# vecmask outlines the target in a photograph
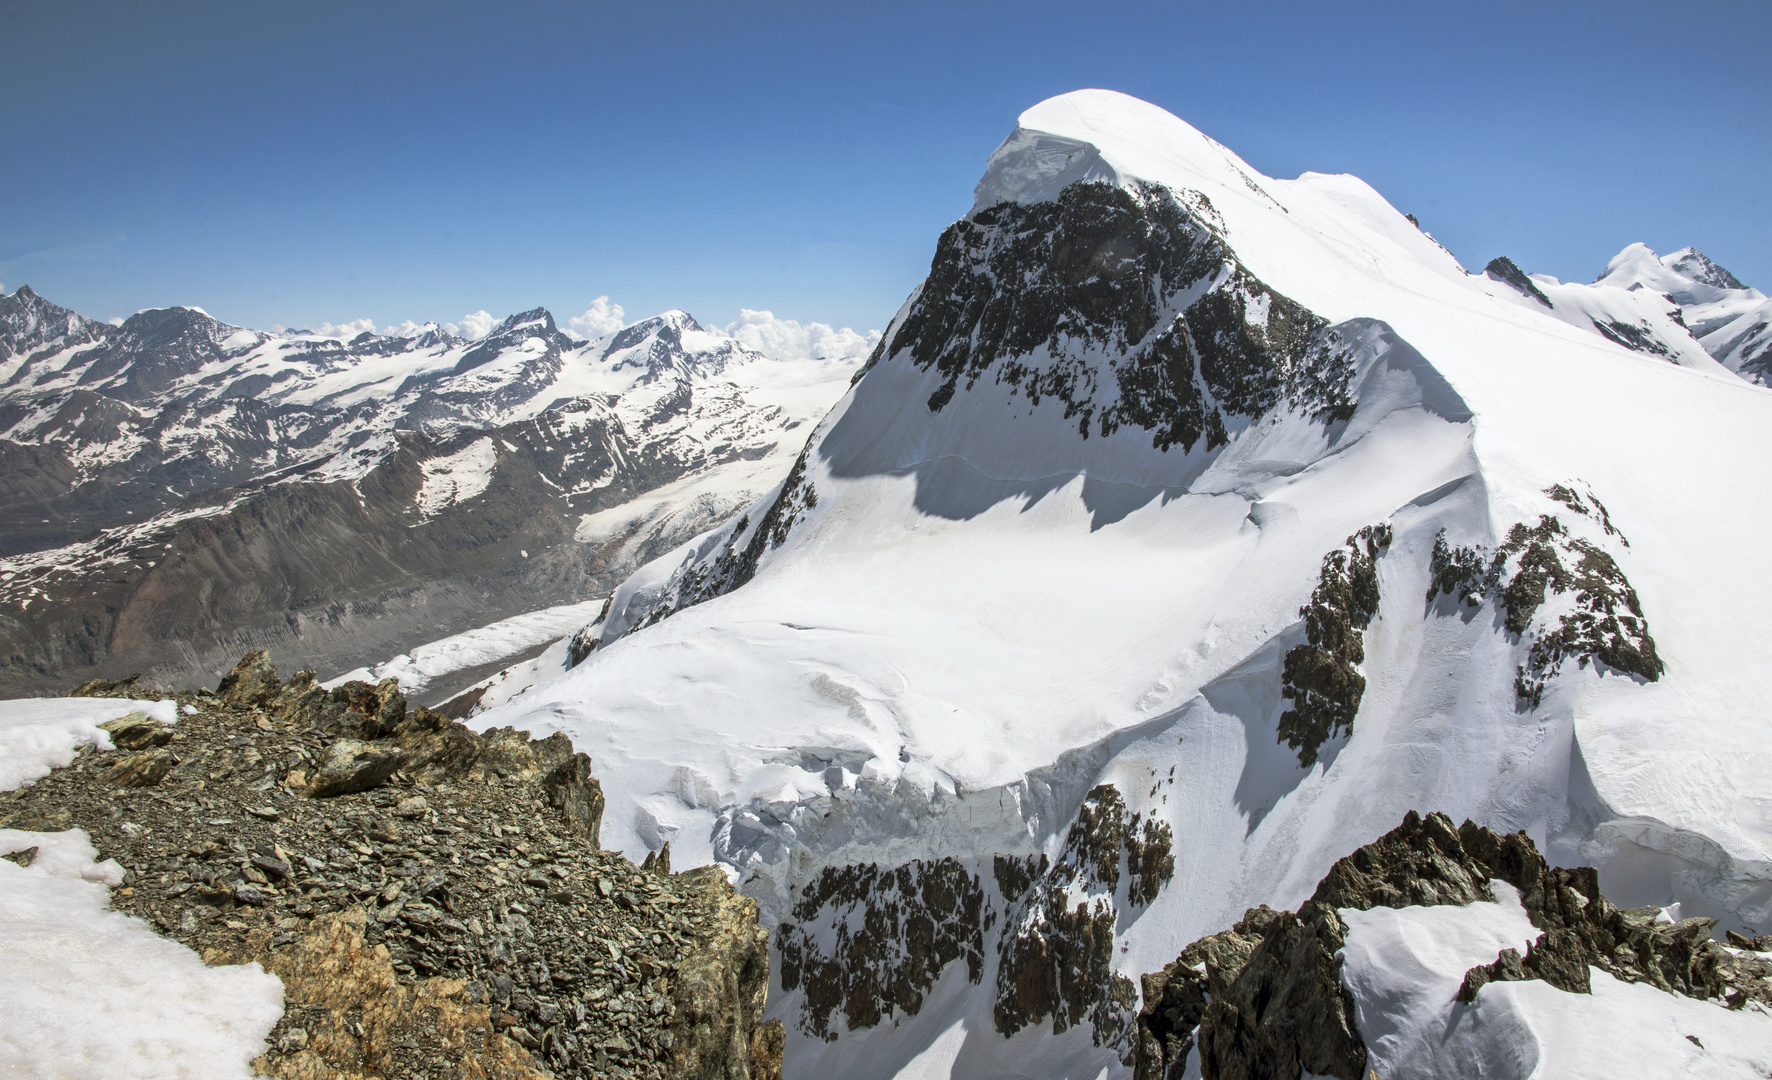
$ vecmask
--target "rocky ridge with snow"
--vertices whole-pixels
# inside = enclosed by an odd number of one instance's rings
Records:
[[[191,307],[142,311],[114,328],[58,307],[24,287],[0,299],[0,659],[0,680],[15,692],[93,674],[153,673],[174,684],[218,670],[247,647],[269,647],[283,660],[337,671],[538,606],[597,594],[647,558],[721,519],[776,481],[797,448],[796,429],[820,416],[845,385],[859,358],[773,360],[675,310],[585,343],[565,335],[544,309],[513,315],[473,342],[428,325],[405,337],[276,335],[226,325]]]
[[[8,901],[29,897],[37,858],[77,837],[119,873],[110,905],[139,932],[149,927],[222,969],[248,964],[274,975],[282,1010],[256,1050],[204,1062],[204,1076],[266,1075],[292,1080],[460,1076],[522,1080],[550,1077],[718,1077],[764,1080],[780,1076],[780,1026],[761,1019],[770,957],[754,906],[711,867],[672,875],[667,856],[638,867],[596,843],[603,801],[587,760],[561,739],[533,741],[515,730],[480,736],[421,708],[409,710],[393,681],[321,690],[307,671],[281,682],[263,653],[253,653],[212,691],[180,692],[165,701],[172,724],[137,711],[105,723],[62,767],[0,798],[0,882]],[[163,1076],[148,1049],[82,1045],[33,1047],[29,1058],[54,1061],[54,1075]],[[22,1067],[15,1039],[55,1040],[72,1017],[57,1015],[32,1030],[34,1005],[20,1007],[0,1024],[8,1065]],[[47,914],[26,904],[15,908],[9,934],[35,937]],[[94,682],[69,699],[134,697],[137,684]],[[23,990],[15,973],[0,980],[6,991]],[[174,1061],[182,1076],[200,1063]]]
[[[1588,902],[1673,908],[1749,938],[1772,929],[1772,836],[1765,818],[1764,637],[1772,628],[1772,582],[1752,570],[1772,516],[1749,492],[1772,455],[1772,403],[1742,351],[1710,354],[1715,327],[1687,314],[1710,293],[1644,285],[1566,286],[1501,263],[1475,275],[1361,181],[1343,176],[1266,177],[1175,117],[1122,95],[1086,90],[1037,105],[991,158],[972,213],[943,234],[930,267],[848,393],[816,429],[779,489],[623,582],[604,616],[523,685],[468,721],[563,733],[606,765],[606,842],[637,856],[669,842],[679,860],[725,864],[779,932],[773,1012],[787,1026],[787,1076],[1126,1075],[1137,1056],[1140,979],[1259,908],[1298,911],[1335,864],[1417,810],[1528,838],[1553,867],[1594,867]],[[1477,1042],[1537,1049],[1492,1056],[1497,1075],[1527,1077],[1545,1060],[1599,1077],[1616,1057],[1588,1029],[1659,1062],[1701,1052],[1670,1024],[1636,1022],[1657,1008],[1731,1056],[1718,1075],[1756,1066],[1772,1017],[1755,999],[1732,1011],[1688,993],[1658,1007],[1596,952],[1589,996],[1519,975],[1540,932],[1503,886],[1454,904],[1347,909],[1346,967],[1328,982],[1383,1074],[1462,1075],[1431,1037],[1476,1015],[1500,1017]],[[1732,284],[1684,252],[1655,265],[1743,302]],[[1472,1012],[1446,1013],[1474,967],[1499,976],[1470,989]],[[1351,1049],[1328,1072],[1354,1076]]]

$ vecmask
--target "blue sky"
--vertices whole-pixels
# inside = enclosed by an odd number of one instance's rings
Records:
[[[675,306],[722,325],[746,307],[857,328],[882,327],[924,271],[940,229],[967,209],[984,160],[1027,106],[1054,94],[1092,85],[1133,93],[1175,112],[1275,177],[1309,170],[1358,173],[1474,268],[1505,252],[1529,270],[1589,281],[1614,251],[1638,239],[1663,252],[1692,243],[1751,283],[1772,289],[1770,3],[1132,3],[648,4],[0,2],[0,146],[0,279],[99,318],[183,302],[245,326],[308,326],[366,318],[380,325],[547,306],[563,320],[606,293],[633,318]]]

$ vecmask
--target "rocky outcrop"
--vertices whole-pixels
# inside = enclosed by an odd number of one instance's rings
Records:
[[[644,870],[596,846],[603,799],[587,758],[558,735],[539,741],[507,728],[481,734],[363,684],[339,698],[313,691],[309,672],[280,683],[263,656],[248,656],[224,682],[224,691],[176,694],[193,711],[170,728],[127,716],[112,727],[146,743],[147,749],[87,750],[31,787],[0,794],[0,825],[29,830],[85,828],[101,852],[128,871],[113,904],[218,963],[258,962],[284,981],[287,1005],[257,1068],[266,1075],[305,1080],[456,1076],[518,1080],[546,1077],[682,1077],[700,1080],[775,1080],[781,1071],[782,1030],[762,1017],[769,977],[768,934],[758,925],[755,901],[736,893],[715,867],[675,874],[659,859]],[[165,754],[170,765],[148,786],[119,785],[116,771],[144,754]],[[382,763],[343,788],[326,784],[333,761]],[[88,694],[129,693],[135,683],[84,686]],[[390,729],[374,739],[361,736],[398,714]]]
[[[1611,554],[1595,542],[1573,535],[1557,516],[1541,515],[1535,527],[1517,521],[1492,553],[1482,545],[1452,546],[1441,533],[1435,540],[1427,602],[1431,605],[1442,593],[1458,597],[1473,607],[1492,600],[1504,610],[1506,631],[1530,643],[1529,654],[1516,673],[1516,692],[1524,706],[1537,707],[1548,682],[1572,659],[1582,668],[1595,661],[1653,683],[1665,671],[1636,593]],[[1555,484],[1544,494],[1598,525],[1606,541],[1630,547],[1598,499]]]
[[[1333,908],[1312,901],[1295,913],[1253,908],[1231,929],[1195,942],[1162,971],[1142,976],[1143,1005],[1139,1013],[1134,1050],[1136,1074],[1141,1080],[1178,1076],[1197,1040],[1203,1077],[1295,1077],[1301,1067],[1315,1075],[1364,1080],[1367,1053],[1354,1024],[1354,1000],[1339,982],[1340,962],[1335,954],[1345,942],[1346,929]]]
[[[1548,309],[1553,308],[1554,304],[1528,275],[1512,260],[1505,256],[1498,256],[1490,261],[1485,268],[1486,276],[1507,285],[1527,298],[1535,301]]]
[[[1233,259],[1222,244],[1216,211],[1202,196],[1144,183],[1128,188],[1088,182],[1069,185],[1053,201],[1028,204],[1005,202],[982,209],[943,232],[925,284],[892,338],[887,357],[907,350],[917,367],[937,370],[944,378],[927,403],[933,411],[943,408],[963,381],[968,388],[988,373],[1038,404],[1043,397],[1056,398],[1086,438],[1092,423],[1102,435],[1128,424],[1150,431],[1158,449],[1216,448],[1227,441],[1228,418],[1258,416],[1286,400],[1326,420],[1346,417],[1352,368],[1323,333],[1326,321],[1268,288]],[[1087,353],[1107,351],[1114,385],[1099,387],[1101,372]]]
[[[1393,533],[1387,524],[1364,527],[1323,558],[1319,581],[1308,603],[1298,611],[1304,620],[1307,641],[1290,649],[1284,658],[1282,697],[1294,704],[1280,718],[1277,737],[1297,752],[1301,766],[1312,766],[1325,740],[1350,733],[1366,684],[1359,667],[1364,661],[1363,633],[1377,612],[1380,599],[1375,561],[1391,542]]]
[[[962,964],[969,982],[983,984],[994,952],[993,1020],[1003,1037],[1048,1021],[1054,1034],[1087,1025],[1094,1043],[1129,1058],[1137,986],[1114,970],[1114,942],[1123,912],[1150,904],[1175,875],[1173,836],[1167,822],[1129,811],[1118,789],[1107,783],[1087,792],[1056,856],[996,855],[986,865],[950,857],[886,866],[870,863],[826,867],[801,889],[777,936],[783,990],[800,992],[797,1027],[811,1037],[835,1041],[840,1031],[865,1029],[921,1013],[927,996],[949,965]]]
[[[1057,859],[997,856],[993,871],[1008,908],[997,951],[999,960],[993,1017],[997,1030],[1006,1036],[1049,1018],[1055,1035],[1088,1021],[1094,1045],[1112,1047],[1131,1057],[1130,1034],[1138,990],[1131,981],[1113,970],[1115,932],[1119,921],[1122,879],[1129,905],[1147,904],[1173,875],[1172,833],[1166,823],[1127,813],[1123,797],[1115,786],[1103,783],[1087,793]]]
[[[783,990],[805,990],[799,1026],[808,1035],[828,1040],[838,1037],[832,1019],[840,1011],[848,1030],[872,1027],[900,1012],[909,1017],[920,1013],[924,997],[948,964],[964,960],[971,983],[982,981],[987,935],[997,921],[978,876],[956,859],[947,858],[884,868],[870,863],[827,868],[803,888],[791,911],[792,919],[777,928]]]
[[[1710,939],[1715,919],[1657,922],[1661,909],[1620,911],[1601,895],[1593,868],[1550,868],[1525,833],[1499,834],[1468,821],[1458,828],[1444,814],[1409,814],[1398,828],[1336,862],[1297,914],[1254,908],[1231,929],[1200,939],[1159,972],[1145,975],[1136,1038],[1137,1080],[1178,1078],[1196,1047],[1203,1078],[1294,1077],[1302,1070],[1343,1080],[1366,1080],[1367,1050],[1354,1022],[1353,999],[1340,980],[1339,951],[1347,934],[1337,910],[1493,901],[1495,879],[1513,885],[1532,924],[1544,931],[1523,957],[1513,948],[1468,972],[1457,996],[1468,1002],[1490,981],[1540,979],[1566,992],[1589,993],[1591,968],[1731,1008],[1772,1000],[1772,959],[1744,950],[1753,938],[1729,949]]]

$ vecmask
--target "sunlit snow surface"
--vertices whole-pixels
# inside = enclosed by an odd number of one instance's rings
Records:
[[[1540,980],[1489,983],[1468,1006],[1454,1000],[1467,969],[1492,962],[1503,947],[1524,951],[1540,932],[1527,919],[1515,889],[1495,881],[1496,903],[1340,912],[1349,929],[1342,978],[1356,1000],[1356,1020],[1370,1054],[1368,1067],[1380,1077],[1409,1077],[1424,1080],[1518,1080],[1575,1077],[1764,1077],[1772,1072],[1772,1016],[1756,1002],[1739,1011],[1617,979],[1592,968],[1592,994],[1565,993]]]
[[[533,647],[549,643],[593,621],[604,602],[598,599],[558,606],[516,616],[435,641],[370,667],[359,668],[327,681],[328,688],[352,680],[375,682],[388,677],[397,678],[404,692],[410,695],[424,689],[435,679],[454,672],[493,663]]]
[[[0,854],[39,849],[28,867],[0,859],[0,1076],[48,1080],[230,1080],[255,1075],[250,1066],[282,1011],[283,985],[256,965],[207,967],[192,950],[160,936],[140,920],[109,909],[109,889],[123,883],[123,869],[112,859],[100,862],[87,834],[79,828],[51,834],[0,828]],[[71,759],[75,745],[90,742],[109,749],[109,737],[94,725],[134,711],[145,711],[163,723],[174,720],[174,704],[104,699],[0,700],[0,790],[9,790]]]
[[[1624,349],[1457,265],[1448,253],[1353,176],[1265,177],[1175,117],[1122,95],[1086,90],[1029,109],[980,184],[979,200],[1050,198],[1064,182],[1148,180],[1208,195],[1235,256],[1266,285],[1360,334],[1359,412],[1343,429],[1284,413],[1237,433],[1221,453],[1158,453],[1136,428],[1081,441],[1059,402],[1034,406],[985,379],[934,414],[924,404],[940,379],[900,356],[875,366],[816,430],[805,472],[819,499],[743,588],[611,641],[579,667],[474,720],[568,734],[592,758],[608,799],[603,841],[636,857],[669,838],[678,866],[719,858],[778,919],[793,888],[829,864],[1052,849],[1086,790],[1112,781],[1133,809],[1168,820],[1176,832],[1176,876],[1150,908],[1121,914],[1115,969],[1135,979],[1258,902],[1294,908],[1338,856],[1394,827],[1411,808],[1528,832],[1558,861],[1600,865],[1602,886],[1620,903],[1673,902],[1744,928],[1772,929],[1772,750],[1766,733],[1772,593],[1762,547],[1771,530],[1772,395],[1713,366],[1687,367]],[[1561,511],[1543,489],[1573,482],[1599,496],[1630,547],[1601,536],[1638,592],[1667,672],[1657,684],[1570,664],[1534,711],[1517,707],[1513,676],[1522,654],[1493,609],[1424,602],[1433,537],[1491,544],[1514,523]],[[1366,637],[1366,690],[1352,739],[1331,743],[1308,771],[1276,739],[1282,654],[1302,637],[1298,616],[1325,554],[1364,524],[1391,522],[1397,540],[1378,563],[1382,605]],[[1007,1044],[991,1029],[989,971],[982,986],[953,988],[950,1008],[823,1044],[794,1031],[798,995],[775,995],[773,1009],[790,1020],[789,1071],[887,1076],[920,1052],[959,1038],[955,1075],[1062,1061],[1069,1076],[1121,1067],[1087,1039],[1025,1030]],[[674,569],[725,542],[714,535],[649,565],[616,593],[610,624],[619,631]],[[769,499],[746,511],[754,529]]]
[[[97,726],[134,712],[143,712],[162,723],[173,723],[178,718],[175,703],[170,700],[153,701],[95,698],[69,698],[65,699],[24,699],[0,701],[0,791],[11,790],[48,774],[54,768],[70,764],[78,746],[90,744],[106,750],[113,748],[108,734]]]

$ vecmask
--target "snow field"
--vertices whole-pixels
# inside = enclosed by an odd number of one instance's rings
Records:
[[[143,712],[164,725],[177,722],[176,704],[169,699],[156,702],[97,698],[60,698],[56,699],[20,699],[0,701],[0,791],[11,790],[48,774],[52,769],[70,764],[79,746],[88,744],[111,750],[110,736],[97,726],[134,712]]]
[[[1512,886],[1496,881],[1494,903],[1340,911],[1349,928],[1342,977],[1355,999],[1357,1021],[1370,1055],[1369,1068],[1381,1077],[1418,1077],[1422,1080],[1552,1080],[1606,1080],[1618,1076],[1762,1078],[1772,1071],[1772,1015],[1756,1003],[1739,1011],[1619,980],[1592,968],[1592,995],[1566,993],[1538,980],[1486,984],[1468,1006],[1454,999],[1467,969],[1491,962],[1503,948],[1525,949],[1537,936]]]
[[[594,620],[604,601],[600,598],[525,613],[431,642],[371,667],[356,668],[322,684],[330,689],[353,679],[374,684],[387,677],[397,678],[405,694],[419,693],[437,678],[457,671],[491,663],[569,634]]]
[[[96,861],[97,853],[83,829],[48,834],[0,828],[0,854],[39,849],[28,867],[0,859],[0,1074],[34,1080],[218,1080],[253,1076],[250,1066],[282,1011],[282,983],[256,965],[207,967],[192,950],[160,936],[140,920],[109,909],[108,889],[122,884],[123,870],[114,860]],[[175,702],[69,698],[0,701],[0,790],[10,790],[69,763],[80,744],[111,749],[110,736],[96,725],[139,711],[164,724],[177,721]]]
[[[47,1080],[242,1080],[253,1075],[249,1062],[263,1051],[265,1038],[282,1013],[282,984],[257,965],[207,967],[192,950],[155,934],[144,922],[108,909],[108,889],[122,883],[122,869],[113,861],[96,862],[96,852],[82,829],[49,834],[0,829],[0,853],[39,848],[29,868],[0,859],[0,1034],[0,1067],[6,1076]]]

